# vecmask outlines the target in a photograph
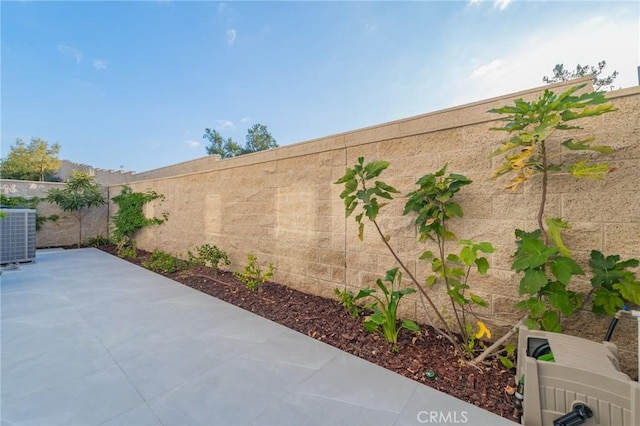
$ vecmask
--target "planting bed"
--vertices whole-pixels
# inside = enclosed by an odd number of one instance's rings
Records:
[[[421,333],[417,334],[404,329],[400,333],[398,345],[400,351],[393,354],[391,345],[378,335],[364,331],[361,318],[353,319],[337,300],[307,294],[275,283],[267,282],[261,291],[250,292],[229,272],[217,273],[213,268],[191,266],[188,270],[164,275],[178,282],[252,312],[383,367],[509,419],[519,421],[514,412],[512,389],[514,370],[506,369],[498,360],[489,361],[478,367],[464,366],[454,354],[450,343],[428,326],[421,325]],[[139,265],[150,257],[148,252],[139,251],[138,259],[127,259]],[[432,380],[424,376],[427,369],[436,372],[436,378]],[[101,246],[103,250],[115,255],[115,246]]]

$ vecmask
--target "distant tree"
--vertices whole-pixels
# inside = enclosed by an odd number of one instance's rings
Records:
[[[50,189],[47,194],[46,200],[51,203],[57,204],[63,211],[72,213],[78,222],[78,247],[80,247],[82,239],[82,220],[90,208],[99,206],[105,203],[99,184],[95,182],[94,177],[79,171],[72,171],[71,177],[66,182],[66,187],[62,189],[58,188]]]
[[[234,157],[241,155],[270,149],[278,147],[277,143],[265,126],[260,124],[254,124],[248,131],[244,149],[230,138],[225,139],[214,129],[206,128],[203,138],[209,141],[209,145],[206,148],[207,153],[211,155],[214,154],[220,155],[222,159]]]
[[[214,129],[206,128],[203,138],[208,140],[209,144],[206,148],[208,154],[211,155],[218,154],[224,159],[241,155],[242,149],[240,145],[235,142],[230,138],[225,139]]]
[[[614,71],[611,75],[600,77],[606,65],[606,61],[602,60],[596,66],[582,65],[578,64],[575,70],[569,70],[565,69],[563,64],[556,64],[553,70],[553,74],[551,77],[545,76],[543,78],[543,82],[548,84],[566,81],[591,75],[593,78],[593,87],[595,91],[613,90],[615,87],[612,83],[618,75],[618,71]]]
[[[248,131],[245,147],[242,153],[249,153],[276,148],[279,146],[275,140],[267,129],[267,126],[259,124],[254,124]]]
[[[18,138],[15,145],[10,147],[10,151],[6,157],[0,161],[0,176],[5,179],[50,181],[55,179],[54,173],[59,169],[61,161],[58,157],[60,146],[57,142],[51,145],[45,140],[38,138],[32,138],[28,145],[22,139]]]

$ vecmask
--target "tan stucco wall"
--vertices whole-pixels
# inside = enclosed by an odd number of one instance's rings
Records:
[[[36,235],[36,248],[72,246],[78,243],[78,221],[71,212],[63,212],[56,204],[51,204],[46,201],[40,201],[36,209],[37,214],[45,216],[58,215],[59,219],[55,221],[46,221]],[[66,184],[60,183],[10,180],[0,179],[0,191],[8,197],[21,197],[29,199],[33,197],[46,198],[48,189],[57,188],[64,188]],[[109,206],[106,202],[105,205],[88,210],[82,220],[82,241],[98,236],[108,236],[108,212]],[[108,198],[108,188],[103,188],[103,197]]]
[[[543,88],[536,89],[293,145],[231,159],[211,161],[206,171],[131,183],[133,190],[152,189],[166,196],[166,201],[148,207],[148,214],[169,211],[168,223],[142,231],[137,239],[139,247],[150,250],[157,248],[184,255],[189,248],[206,243],[214,244],[230,254],[234,271],[242,267],[249,252],[256,254],[261,263],[273,262],[276,267],[275,281],[309,292],[330,297],[335,286],[355,290],[371,284],[395,263],[369,225],[365,231],[365,242],[358,241],[355,220],[345,217],[343,203],[339,196],[342,186],[332,184],[362,155],[368,160],[389,160],[392,164],[381,178],[405,194],[413,189],[416,180],[448,163],[450,172],[462,173],[473,179],[474,184],[462,190],[457,197],[465,212],[465,217],[454,222],[458,237],[492,242],[498,251],[489,258],[492,268],[488,276],[479,278],[472,283],[474,290],[489,299],[489,308],[483,312],[505,325],[518,316],[511,307],[518,298],[517,280],[510,269],[510,257],[514,249],[514,228],[534,229],[539,194],[536,184],[527,184],[515,193],[503,189],[505,182],[487,179],[500,159],[490,160],[488,156],[505,138],[505,133],[488,130],[498,125],[497,116],[486,112],[491,108],[506,105],[516,98],[533,99]],[[640,259],[640,195],[637,190],[640,165],[640,87],[607,93],[619,111],[583,122],[584,133],[596,136],[599,143],[613,146],[617,151],[609,160],[617,169],[604,181],[575,181],[569,178],[555,178],[550,181],[547,209],[548,216],[562,216],[574,226],[567,233],[566,241],[580,260],[585,262],[591,249]],[[392,236],[391,243],[419,277],[426,278],[429,266],[415,260],[426,247],[417,243],[410,217],[401,216],[404,200],[399,199],[381,211],[380,221],[385,233]],[[633,321],[621,321],[613,338],[622,348],[623,361],[631,373],[635,375],[636,329]],[[606,331],[608,319],[594,319],[586,312],[567,324],[568,332],[600,340]],[[416,297],[403,300],[402,315],[425,321],[420,301]],[[434,297],[445,310],[448,304],[441,293],[435,292]],[[588,290],[587,280],[576,284]],[[111,187],[111,195],[117,194],[119,188]],[[559,84],[552,89],[563,90]]]

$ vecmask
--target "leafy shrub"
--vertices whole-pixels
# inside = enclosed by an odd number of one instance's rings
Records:
[[[137,259],[137,246],[136,241],[132,239],[128,240],[123,239],[118,242],[116,246],[116,253],[118,257],[125,259]]]
[[[83,243],[87,246],[94,247],[104,246],[105,245],[110,244],[110,242],[109,238],[101,235],[98,235],[94,237],[87,240]]]
[[[402,328],[417,332],[421,331],[416,323],[410,320],[404,319],[399,326],[397,320],[397,311],[401,298],[416,291],[412,288],[398,289],[402,279],[402,274],[397,267],[386,272],[384,281],[389,283],[388,288],[379,278],[375,283],[383,293],[383,297],[377,297],[375,289],[367,288],[361,291],[356,298],[370,296],[374,298],[376,303],[372,304],[373,314],[365,320],[364,325],[365,329],[370,332],[379,332],[386,340],[394,345],[393,349],[394,353],[398,351],[397,344],[398,334]]]
[[[334,293],[337,297],[342,306],[345,308],[352,318],[356,318],[360,315],[363,310],[371,307],[371,304],[366,305],[363,307],[359,306],[356,302],[359,298],[363,297],[362,292],[363,291],[359,292],[357,296],[354,296],[353,292],[345,289],[341,290],[338,288],[334,288]]]
[[[183,270],[187,267],[187,262],[161,250],[155,250],[151,255],[149,261],[142,262],[142,266],[155,272],[164,273],[171,273]]]
[[[248,290],[253,291],[263,286],[266,282],[269,279],[273,276],[274,268],[273,264],[269,263],[265,272],[259,266],[257,258],[254,254],[250,253],[247,256],[248,263],[241,272],[234,272],[234,276],[242,282]]]
[[[219,270],[221,266],[228,266],[230,262],[228,254],[214,245],[204,244],[195,248],[197,255],[188,250],[188,262],[193,265],[209,266],[217,270]]]

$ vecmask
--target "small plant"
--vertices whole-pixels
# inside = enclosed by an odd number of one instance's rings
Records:
[[[110,240],[106,237],[101,235],[98,235],[88,240],[86,240],[84,244],[87,246],[94,247],[98,247],[110,244]]]
[[[228,266],[230,262],[228,254],[214,245],[204,244],[204,245],[195,247],[196,254],[195,254],[188,250],[188,263],[195,265],[209,266],[213,268],[218,272],[221,266]]]
[[[116,245],[116,253],[118,257],[125,259],[136,259],[138,254],[137,249],[137,245],[136,241],[132,239],[128,240],[122,239]]]
[[[338,287],[334,288],[334,293],[337,297],[342,306],[345,308],[352,318],[357,318],[362,312],[364,310],[372,306],[368,304],[363,307],[359,306],[356,301],[364,296],[361,290],[356,297],[353,292],[345,289],[341,291]]]
[[[142,266],[155,272],[168,274],[183,270],[187,267],[187,262],[161,250],[155,250],[151,255],[149,261],[142,262]]]
[[[274,268],[273,264],[269,263],[265,272],[259,266],[257,258],[254,254],[250,253],[247,256],[248,263],[244,268],[242,272],[234,272],[234,276],[242,282],[248,290],[253,291],[259,289],[273,276]]]
[[[397,267],[388,271],[385,276],[384,281],[388,282],[390,286],[386,286],[382,280],[378,279],[376,284],[383,294],[383,297],[377,297],[375,289],[369,288],[361,290],[356,298],[371,296],[376,302],[372,304],[373,314],[364,321],[364,326],[367,331],[372,332],[379,332],[388,342],[393,344],[393,352],[398,352],[397,342],[399,331],[404,328],[416,332],[420,331],[419,326],[410,320],[405,319],[398,325],[397,316],[397,312],[400,300],[405,296],[416,292],[413,288],[398,289],[401,283],[402,274]]]

